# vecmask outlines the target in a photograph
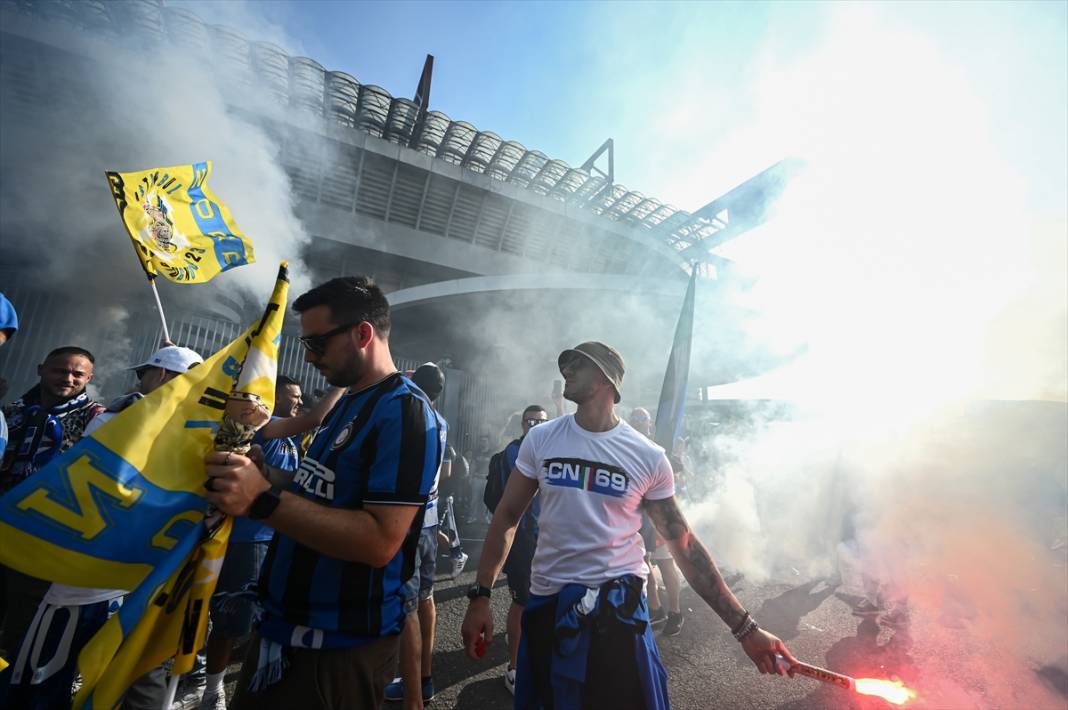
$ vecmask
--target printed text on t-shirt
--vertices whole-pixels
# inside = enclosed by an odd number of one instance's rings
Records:
[[[543,460],[543,470],[546,482],[550,485],[575,488],[620,498],[627,492],[630,480],[629,474],[614,465],[574,458],[552,458]]]
[[[295,484],[302,487],[306,492],[316,497],[330,501],[334,500],[334,487],[335,475],[333,471],[311,458],[306,456],[297,472],[294,479]]]

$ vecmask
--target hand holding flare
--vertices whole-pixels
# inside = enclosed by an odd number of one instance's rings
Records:
[[[776,656],[777,663],[786,669],[791,677],[800,674],[825,682],[834,684],[860,694],[879,697],[895,705],[903,705],[916,697],[916,693],[899,681],[869,678],[854,678],[812,665],[799,662],[792,664],[781,656]]]

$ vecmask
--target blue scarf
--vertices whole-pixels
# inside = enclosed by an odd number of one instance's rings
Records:
[[[4,408],[9,427],[8,450],[4,454],[3,469],[0,475],[0,491],[5,491],[46,465],[54,458],[74,445],[80,438],[87,423],[104,410],[103,406],[91,400],[86,391],[43,412],[40,400],[40,385],[36,385],[18,400]],[[33,425],[37,421],[42,422],[39,427]]]

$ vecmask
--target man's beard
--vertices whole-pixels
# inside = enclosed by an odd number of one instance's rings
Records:
[[[354,354],[352,358],[346,363],[346,367],[341,370],[331,370],[328,374],[324,374],[324,377],[329,384],[335,387],[349,387],[358,383],[364,374],[367,368],[367,361],[366,359]]]
[[[51,397],[62,402],[66,402],[76,398],[85,392],[86,387],[76,388],[71,388],[74,390],[71,393],[67,394],[57,392],[58,389],[65,389],[60,387],[52,387],[48,388],[42,387],[41,390]]]
[[[323,377],[329,385],[336,387],[348,387],[354,384],[359,378],[353,375],[351,369],[342,372],[332,371]]]
[[[582,405],[592,397],[592,386],[588,386],[584,388],[579,388],[577,387],[569,391],[566,385],[562,397],[578,405]]]

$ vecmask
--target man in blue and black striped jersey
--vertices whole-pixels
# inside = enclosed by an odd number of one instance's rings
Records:
[[[262,520],[276,531],[259,579],[264,615],[243,669],[232,708],[307,708],[314,697],[323,708],[378,708],[396,661],[400,633],[404,623],[404,584],[413,574],[415,554],[425,508],[444,450],[444,426],[423,393],[395,368],[389,348],[389,304],[379,288],[367,277],[343,277],[326,282],[298,298],[293,307],[300,315],[305,357],[332,385],[349,388],[324,421],[292,483],[283,489],[268,482],[259,463],[238,454],[212,453],[206,459],[208,497],[222,512]]]

